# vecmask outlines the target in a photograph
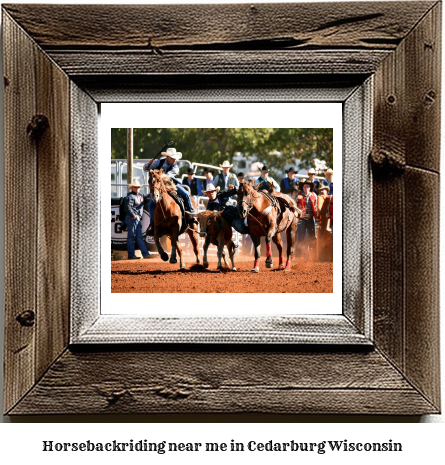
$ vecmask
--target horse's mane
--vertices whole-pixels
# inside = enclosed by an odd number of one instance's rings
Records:
[[[175,191],[177,190],[176,186],[170,177],[166,175],[162,174],[161,177],[162,182],[163,182],[167,192]],[[151,174],[155,174],[159,176],[161,174],[160,171],[161,170],[153,170],[149,173]]]
[[[170,177],[166,175],[162,175],[162,180],[167,191],[168,192],[175,191],[177,190],[176,186]]]

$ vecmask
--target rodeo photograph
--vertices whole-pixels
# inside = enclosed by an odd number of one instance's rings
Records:
[[[332,293],[334,280],[333,201],[334,158],[332,128],[111,128],[111,293],[268,293],[315,294]]]

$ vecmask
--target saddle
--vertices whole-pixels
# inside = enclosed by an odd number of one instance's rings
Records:
[[[289,196],[285,194],[280,193],[276,192],[275,197],[278,201],[283,211],[286,207],[287,208],[291,211],[297,216],[301,216],[301,211],[297,206],[295,201]]]
[[[168,193],[172,199],[176,202],[180,209],[182,216],[181,226],[180,228],[179,235],[183,234],[187,228],[187,219],[185,207],[183,201],[183,199],[176,193],[178,192],[174,190],[169,192]]]

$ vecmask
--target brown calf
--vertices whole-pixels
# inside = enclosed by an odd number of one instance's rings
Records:
[[[237,271],[234,262],[234,255],[236,246],[232,240],[232,228],[222,217],[222,212],[205,211],[192,215],[199,219],[200,227],[200,236],[206,238],[203,249],[204,254],[203,259],[203,265],[206,269],[209,266],[207,258],[207,251],[210,244],[216,245],[218,248],[217,254],[218,258],[218,269],[222,269],[221,259],[224,258],[225,265],[227,266],[224,250],[224,244],[227,248],[232,265],[232,271]]]

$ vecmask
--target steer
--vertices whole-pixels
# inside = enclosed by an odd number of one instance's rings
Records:
[[[218,264],[217,269],[222,269],[221,259],[224,258],[225,265],[227,265],[224,250],[224,244],[227,248],[232,265],[232,271],[237,271],[234,262],[234,257],[236,246],[232,239],[232,228],[222,217],[222,212],[217,213],[213,211],[205,211],[192,215],[198,219],[200,224],[200,231],[199,235],[206,238],[203,249],[204,256],[203,259],[203,267],[208,268],[209,264],[207,258],[207,251],[210,244],[215,244],[218,248],[217,254],[218,258]]]

